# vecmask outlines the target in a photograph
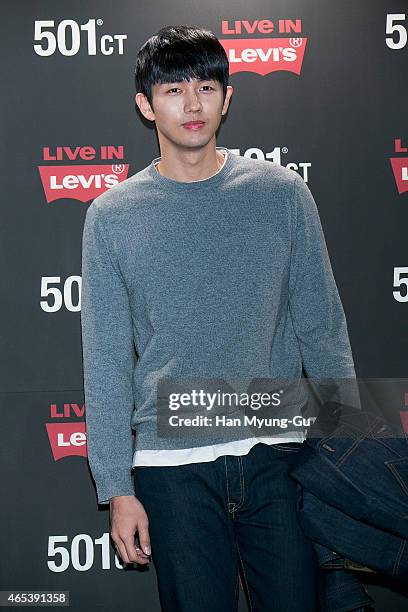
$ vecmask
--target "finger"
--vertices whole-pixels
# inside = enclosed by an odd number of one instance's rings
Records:
[[[136,544],[135,546],[134,536],[130,536],[122,539],[125,547],[127,555],[131,562],[141,562],[147,560],[148,562],[148,557]]]
[[[148,564],[150,561],[149,557],[145,555],[141,549],[136,547],[136,551],[137,557],[136,563],[144,564]]]
[[[149,563],[149,559],[143,552],[140,548],[135,548],[135,552],[133,556],[127,554],[119,551],[124,548],[122,546],[120,550],[117,545],[115,546],[117,555],[119,556],[125,565],[135,563],[144,564]]]
[[[147,555],[151,555],[151,551],[150,538],[149,534],[148,525],[144,524],[139,524],[138,532],[140,545],[142,549],[145,553]]]

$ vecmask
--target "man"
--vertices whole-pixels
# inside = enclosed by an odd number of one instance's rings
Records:
[[[317,561],[311,542],[302,533],[296,515],[297,488],[288,473],[305,436],[300,430],[263,431],[260,437],[253,430],[202,427],[200,432],[185,431],[178,435],[160,435],[159,420],[160,381],[204,379],[230,389],[236,380],[299,379],[303,368],[310,378],[355,377],[344,312],[334,279],[317,208],[310,191],[298,174],[274,163],[237,156],[216,144],[216,132],[229,107],[233,88],[228,85],[228,56],[213,33],[197,27],[176,26],[163,28],[139,49],[135,73],[137,106],[146,119],[155,123],[161,155],[145,168],[95,200],[88,209],[83,233],[82,322],[85,396],[89,462],[96,482],[99,503],[110,504],[111,534],[123,562],[149,563],[150,554],[155,565],[162,609],[172,611],[234,611],[237,606],[240,568],[251,610],[316,611]],[[285,415],[295,416],[305,404],[301,393],[285,405]],[[131,427],[137,433],[133,446]]]

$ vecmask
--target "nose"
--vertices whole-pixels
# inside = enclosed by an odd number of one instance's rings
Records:
[[[186,95],[185,102],[185,112],[196,112],[201,110],[202,106],[200,98],[196,91],[193,89],[189,90],[188,90]]]

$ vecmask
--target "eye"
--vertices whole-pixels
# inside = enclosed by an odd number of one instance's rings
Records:
[[[167,93],[178,92],[176,91],[181,89],[179,87],[173,87],[169,89],[165,92]],[[208,88],[209,91],[213,90],[214,92],[215,88],[209,85],[205,85],[201,87],[204,88]]]

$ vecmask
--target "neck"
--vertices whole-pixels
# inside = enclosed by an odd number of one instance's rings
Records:
[[[162,175],[171,179],[182,182],[189,182],[202,180],[208,178],[218,172],[224,164],[224,154],[216,149],[215,145],[210,148],[204,148],[199,150],[185,151],[175,153],[161,150],[161,155],[159,163],[156,166],[157,171]]]

